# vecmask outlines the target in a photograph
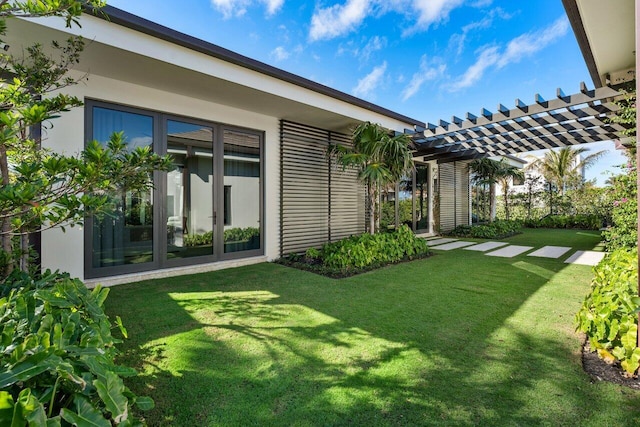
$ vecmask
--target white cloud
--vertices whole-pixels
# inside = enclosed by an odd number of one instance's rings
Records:
[[[386,47],[387,43],[387,39],[385,37],[373,36],[368,42],[362,49],[360,56],[361,60],[369,60],[371,54],[377,51],[381,50]]]
[[[447,20],[451,11],[463,4],[466,0],[346,0],[345,4],[336,4],[329,7],[317,9],[312,17],[309,38],[312,41],[332,39],[353,32],[370,14],[379,17],[391,12],[402,14],[415,21],[414,25],[404,31],[404,35],[426,30],[432,25]]]
[[[358,81],[357,86],[353,90],[354,95],[361,97],[367,97],[373,94],[373,93],[380,85],[383,81],[386,72],[387,66],[386,60],[384,63],[374,68],[373,71]]]
[[[383,49],[387,46],[388,42],[386,37],[374,36],[368,39],[364,36],[360,42],[365,46],[360,47],[356,41],[350,40],[345,43],[339,45],[338,49],[336,52],[336,56],[341,56],[347,54],[351,55],[357,58],[362,62],[366,62],[370,60],[372,54]]]
[[[283,5],[284,4],[284,0],[262,0],[262,1],[267,7],[267,14],[271,16],[278,12]]]
[[[502,8],[495,8],[490,11],[479,21],[472,22],[462,27],[462,33],[452,35],[449,42],[450,46],[455,47],[456,53],[457,55],[461,55],[464,51],[468,34],[473,31],[478,30],[486,29],[491,27],[496,17],[507,20],[511,18],[512,15],[508,14]]]
[[[498,67],[501,68],[511,63],[518,62],[524,57],[530,56],[546,47],[559,38],[567,34],[569,27],[569,23],[566,17],[561,17],[550,26],[537,32],[524,34],[510,41],[504,53],[498,62]]]
[[[284,47],[280,46],[277,46],[270,54],[270,56],[274,58],[277,61],[281,61],[285,60],[289,58],[290,54]]]
[[[500,58],[498,46],[492,46],[484,49],[480,51],[480,54],[476,62],[471,66],[466,71],[452,86],[452,90],[457,90],[471,86],[479,80],[481,79],[486,69],[496,64]]]
[[[414,96],[420,89],[425,82],[436,79],[444,73],[446,69],[446,65],[442,64],[435,66],[430,66],[425,55],[423,55],[420,62],[419,71],[413,75],[411,80],[402,93],[402,100],[405,101]]]
[[[531,56],[545,48],[559,38],[567,34],[569,26],[568,20],[564,17],[561,17],[550,26],[539,31],[524,34],[513,39],[509,42],[503,52],[500,52],[500,48],[497,46],[486,47],[479,50],[478,58],[456,82],[452,84],[450,89],[454,91],[471,86],[481,79],[487,69],[493,66],[499,69],[504,67],[512,63],[516,63],[526,57]]]
[[[331,39],[345,34],[355,29],[365,18],[370,10],[371,0],[348,0],[343,6],[337,4],[327,8],[317,10],[312,17],[309,37],[311,41]]]
[[[284,3],[284,0],[214,0],[210,0],[213,7],[217,10],[222,13],[225,19],[242,16],[247,12],[247,8],[254,5],[254,3],[261,3],[265,5],[267,9],[267,15],[271,16],[278,12]]]

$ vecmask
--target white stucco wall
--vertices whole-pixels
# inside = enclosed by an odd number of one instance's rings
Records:
[[[265,188],[265,255],[270,259],[278,257],[279,250],[279,119],[175,94],[98,76],[90,76],[88,82],[65,89],[65,93],[78,96],[82,99],[89,98],[180,115],[264,131],[265,173],[263,177]],[[84,234],[80,227],[68,229],[65,234],[59,229],[42,232],[42,263],[44,268],[58,269],[69,272],[74,277],[84,278]],[[45,130],[43,145],[58,151],[69,153],[78,153],[84,146],[84,126],[85,116],[83,108],[77,108],[52,122],[53,128]]]

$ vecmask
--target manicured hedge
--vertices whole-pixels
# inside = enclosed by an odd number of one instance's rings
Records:
[[[599,230],[603,225],[603,219],[597,215],[551,215],[538,219],[528,219],[524,221],[524,226],[528,228],[547,228],[570,229],[578,229]]]
[[[471,225],[473,226],[463,225],[459,226],[446,234],[450,236],[470,238],[499,239],[511,236],[520,232],[521,228],[521,223],[518,221],[511,221],[497,220],[491,223],[480,225]]]

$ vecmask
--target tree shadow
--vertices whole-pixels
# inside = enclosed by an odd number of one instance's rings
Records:
[[[451,253],[337,281],[269,264],[117,287],[109,301],[109,313],[120,313],[134,338],[125,344],[122,361],[140,368],[142,374],[128,383],[137,393],[152,395],[158,407],[145,416],[151,425],[538,425],[629,425],[640,422],[640,394],[606,384],[592,384],[580,368],[579,338],[573,331],[571,304],[579,305],[570,292],[572,276],[586,270],[570,269],[559,261],[528,257],[505,260],[474,254]],[[451,271],[450,256],[461,257],[455,271]],[[563,292],[548,293],[548,286],[563,286]],[[553,333],[542,333],[538,328],[554,327]]]

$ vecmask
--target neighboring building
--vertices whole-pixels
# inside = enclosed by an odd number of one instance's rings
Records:
[[[364,191],[353,170],[345,172],[327,162],[325,151],[329,143],[347,143],[352,126],[365,121],[377,122],[389,129],[402,132],[424,123],[116,9],[107,6],[105,18],[84,14],[81,27],[65,28],[63,19],[9,19],[8,43],[14,53],[35,42],[48,46],[51,40],[64,40],[71,34],[81,35],[89,42],[72,76],[89,79],[64,91],[85,101],[85,106],[66,113],[44,128],[43,146],[69,153],[78,153],[90,139],[106,141],[112,132],[123,130],[131,146],[151,146],[156,153],[173,155],[176,162],[174,171],[154,175],[155,190],[142,194],[124,193],[114,215],[101,220],[89,218],[83,228],[42,231],[41,256],[43,268],[61,269],[85,280],[109,284],[264,261],[365,230]]]

